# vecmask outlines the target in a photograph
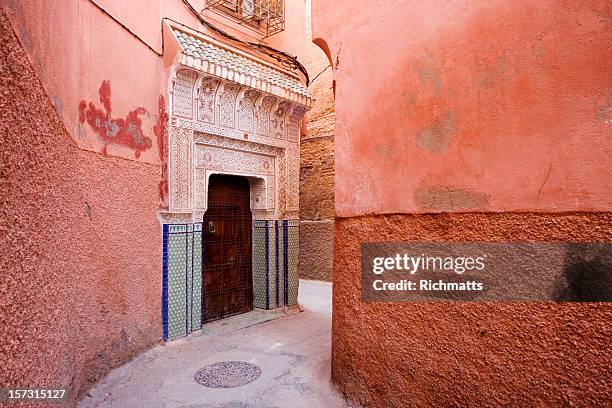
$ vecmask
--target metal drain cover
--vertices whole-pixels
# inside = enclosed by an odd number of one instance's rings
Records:
[[[212,388],[230,388],[242,386],[257,380],[261,374],[261,369],[256,365],[242,361],[222,361],[206,366],[198,370],[194,377],[196,382],[204,386]]]

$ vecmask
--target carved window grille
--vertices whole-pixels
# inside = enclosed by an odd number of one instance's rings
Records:
[[[214,10],[222,13],[231,18],[240,24],[255,28],[263,33],[265,38],[278,33],[284,30],[285,18],[285,0],[206,0],[205,6],[205,10]]]

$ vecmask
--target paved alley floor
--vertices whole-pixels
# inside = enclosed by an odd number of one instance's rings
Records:
[[[305,311],[213,336],[199,335],[158,346],[142,354],[132,361],[112,371],[85,397],[79,403],[79,407],[180,407],[189,408],[230,407],[234,408],[285,407],[346,407],[343,399],[337,395],[330,385],[331,285],[327,283],[301,280],[299,302]],[[222,361],[245,361],[259,366],[261,374],[258,379],[248,384],[233,388],[209,388],[199,384],[194,379],[195,372],[202,367]]]

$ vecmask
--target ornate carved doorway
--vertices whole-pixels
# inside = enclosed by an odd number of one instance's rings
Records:
[[[250,208],[250,190],[249,181],[244,177],[224,175],[211,175],[208,187],[208,208],[203,218],[202,269],[202,323],[208,322],[253,310],[252,253],[252,216]]]

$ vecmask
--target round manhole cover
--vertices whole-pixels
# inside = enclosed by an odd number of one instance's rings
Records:
[[[261,374],[261,369],[256,365],[242,361],[224,361],[205,366],[197,371],[194,377],[196,382],[204,386],[214,388],[229,388],[242,386],[252,382],[259,378]]]

